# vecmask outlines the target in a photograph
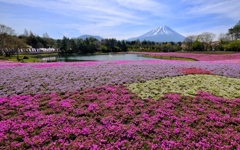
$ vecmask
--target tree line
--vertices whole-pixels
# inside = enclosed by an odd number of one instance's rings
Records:
[[[117,40],[113,38],[107,39],[103,39],[100,41],[95,38],[92,37],[84,39],[76,38],[72,38],[70,39],[64,36],[63,39],[59,39],[55,42],[57,42],[57,47],[58,47],[60,52],[65,53],[85,53],[108,52],[126,52],[127,50],[127,48],[126,41],[122,40],[122,41]]]
[[[81,53],[112,52],[125,52],[128,50],[127,46],[126,41],[122,40],[117,40],[113,38],[108,39],[104,39],[100,41],[93,37],[84,39],[76,38],[69,38],[65,36],[61,39],[56,40],[52,38],[50,38],[48,34],[44,32],[43,36],[36,35],[32,33],[32,32],[25,29],[23,34],[17,36],[14,30],[10,27],[4,25],[0,25],[0,56],[2,55],[9,56],[13,54],[15,54],[20,51],[18,50],[20,49],[26,52],[27,52],[27,49],[32,48],[36,49],[41,48],[53,48],[57,50],[57,52],[64,53]]]
[[[187,36],[183,42],[163,42],[141,41],[137,40],[133,41],[117,40],[113,38],[107,39],[103,39],[100,41],[95,38],[88,38],[84,39],[76,38],[69,38],[65,36],[61,39],[52,39],[46,32],[41,36],[33,34],[32,32],[25,29],[23,34],[17,35],[14,30],[10,27],[0,24],[0,55],[10,56],[10,55],[18,53],[19,49],[26,50],[29,48],[36,48],[34,49],[43,48],[55,48],[58,52],[63,53],[96,53],[115,52],[138,51],[161,52],[171,52],[183,50],[188,51],[209,51],[213,50],[222,51],[240,51],[240,21],[235,25],[229,29],[227,33],[221,33],[218,38],[218,41],[213,41],[216,36],[214,33],[209,32],[205,32],[199,35],[193,35]]]
[[[220,33],[218,39],[218,41],[213,41],[216,35],[213,33],[209,32],[205,32],[199,35],[193,35],[187,36],[183,43],[182,48],[187,51],[211,51],[209,50],[215,51],[213,50],[222,51],[236,51],[240,52],[240,20],[238,23],[231,28],[230,29],[229,28],[227,33]]]

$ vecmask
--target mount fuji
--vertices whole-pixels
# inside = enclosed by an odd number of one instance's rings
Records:
[[[159,27],[152,30],[142,35],[137,37],[129,38],[128,41],[132,41],[137,40],[144,41],[144,40],[148,41],[161,42],[180,42],[184,41],[185,37],[175,31],[174,30],[167,26],[159,26]]]

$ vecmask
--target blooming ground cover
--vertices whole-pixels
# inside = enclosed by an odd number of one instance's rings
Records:
[[[189,58],[200,61],[220,61],[224,60],[226,62],[232,62],[232,61],[236,63],[240,63],[240,53],[226,54],[208,54],[192,53],[176,53],[178,52],[170,53],[161,53],[145,52],[138,52],[136,53],[145,54],[151,56],[171,56],[176,57]]]
[[[128,89],[132,92],[134,93],[138,93],[138,96],[142,98],[149,98],[158,99],[166,94],[171,93],[177,93],[181,94],[185,96],[195,96],[197,92],[202,90],[205,91],[209,92],[216,96],[226,98],[232,99],[236,98],[240,98],[240,78],[230,78],[222,76],[205,75],[201,75],[197,74],[198,75],[189,75],[173,77],[168,77],[161,79],[150,80],[143,83],[135,83],[128,85]]]
[[[0,63],[0,149],[240,149],[240,68],[238,63],[221,61],[210,62],[206,61],[189,62],[183,61],[153,60],[143,60],[139,61],[106,61],[70,63]]]

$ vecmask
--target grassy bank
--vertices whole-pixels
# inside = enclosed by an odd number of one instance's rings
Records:
[[[142,55],[143,57],[152,58],[162,59],[173,60],[179,60],[192,61],[197,61],[197,60],[190,58],[177,57],[173,56],[156,56],[146,55]]]
[[[17,56],[14,55],[9,57],[0,56],[0,60],[8,61],[15,62],[40,62],[40,60],[39,59],[26,56],[27,58],[28,59],[24,59],[24,56],[26,55],[19,55],[19,61],[17,60]]]
[[[37,53],[35,54],[26,53],[22,54],[19,54],[19,58],[20,60],[19,62],[41,62],[41,60],[37,58],[40,57],[45,57],[56,56],[59,54],[57,53]],[[10,57],[0,56],[0,60],[8,61],[17,62],[18,62],[17,58],[17,55],[11,55]],[[24,58],[25,56],[25,60]]]

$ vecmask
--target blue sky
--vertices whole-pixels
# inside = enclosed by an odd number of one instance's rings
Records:
[[[51,37],[57,39],[57,38],[61,39],[64,35],[70,38],[74,37],[78,37],[84,34],[97,35],[101,36],[104,38],[115,38],[119,40],[126,39],[144,34],[150,30],[162,25],[166,25],[184,36],[200,34],[204,32],[212,32],[217,35],[220,33],[225,33],[240,20],[240,0],[0,0],[0,24],[3,24],[13,28],[18,34],[22,34],[25,29],[41,36],[46,32]]]

